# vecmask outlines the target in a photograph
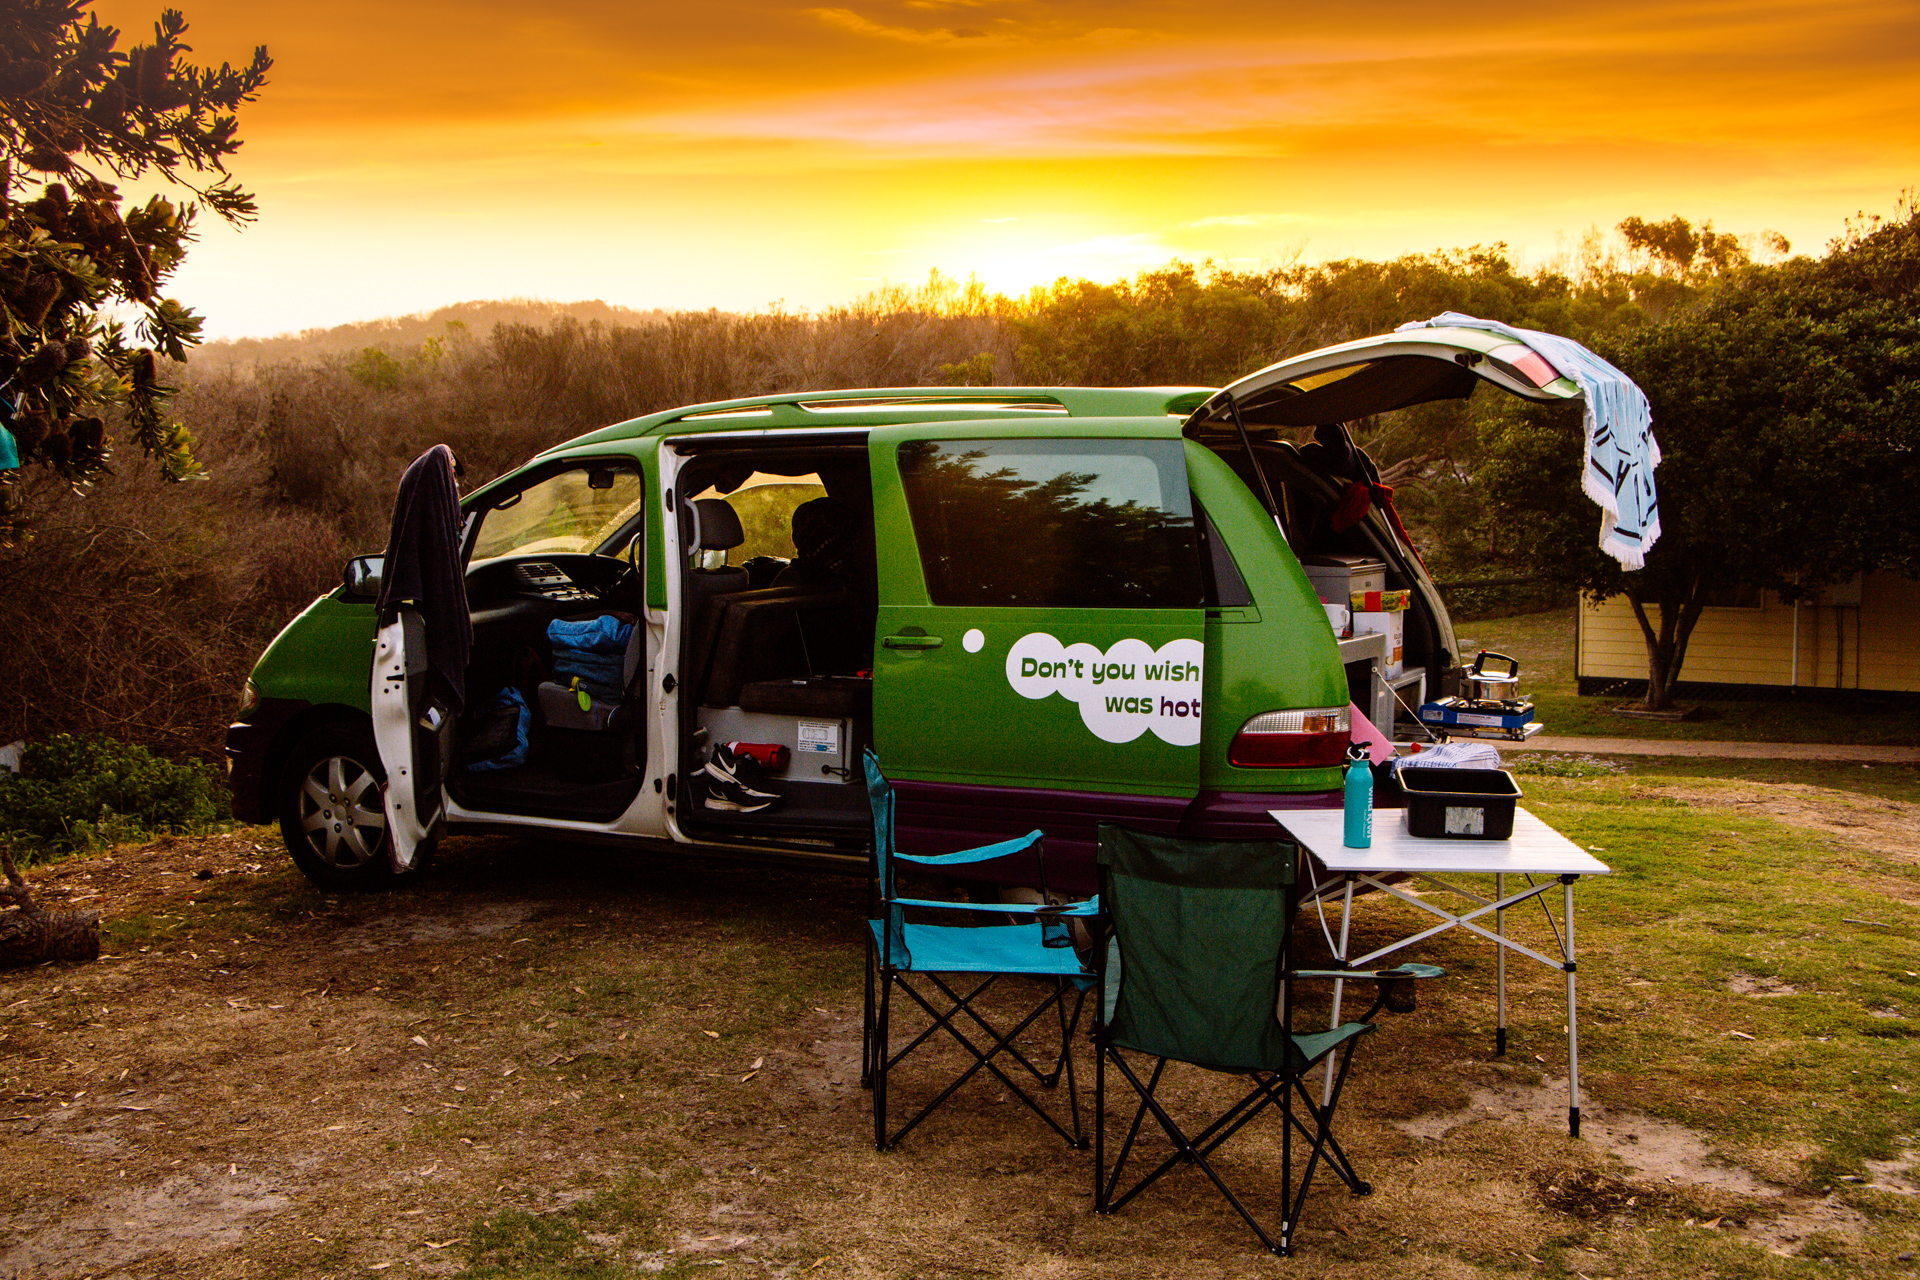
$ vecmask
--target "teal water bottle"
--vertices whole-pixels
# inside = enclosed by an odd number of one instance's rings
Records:
[[[1369,748],[1364,744],[1350,744],[1344,783],[1344,845],[1349,848],[1362,849],[1371,847],[1373,800],[1373,779]]]

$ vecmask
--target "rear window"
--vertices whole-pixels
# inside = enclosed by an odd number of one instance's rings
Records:
[[[1019,440],[913,441],[900,446],[899,465],[930,598],[935,605],[1052,608],[1160,608],[1201,606],[1204,583],[1180,441],[1023,439]]]

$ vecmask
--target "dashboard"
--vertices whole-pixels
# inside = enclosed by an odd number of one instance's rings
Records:
[[[521,583],[530,591],[558,604],[565,604],[598,600],[599,593],[575,582],[571,575],[557,565],[543,561],[521,562],[516,566]]]
[[[638,603],[638,590],[617,590],[627,566],[622,558],[583,553],[548,553],[534,556],[493,559],[470,567],[467,577],[467,595],[476,630],[498,624],[539,618],[540,627],[554,617],[587,610],[632,610]]]

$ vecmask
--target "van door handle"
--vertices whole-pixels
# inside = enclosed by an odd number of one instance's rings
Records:
[[[882,642],[884,647],[892,649],[919,650],[929,650],[939,648],[943,643],[943,638],[935,636],[910,634],[896,634],[883,637]]]

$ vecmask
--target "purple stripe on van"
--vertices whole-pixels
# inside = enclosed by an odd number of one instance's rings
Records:
[[[909,781],[897,781],[896,837],[899,848],[908,853],[939,854],[996,842],[1039,828],[1046,832],[1047,880],[1050,889],[1081,895],[1095,892],[1095,828],[1100,821],[1113,821],[1143,830],[1208,839],[1260,839],[1280,834],[1268,810],[1340,808],[1342,797],[1338,791],[1286,794],[1203,792],[1194,798],[1146,796]],[[990,877],[993,882],[1039,885],[1038,866],[1008,863]]]

